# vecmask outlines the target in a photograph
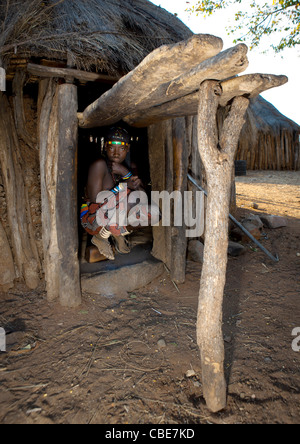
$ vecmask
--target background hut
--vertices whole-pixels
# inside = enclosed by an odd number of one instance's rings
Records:
[[[84,179],[85,166],[99,150],[105,129],[78,129],[77,111],[82,112],[85,108],[141,62],[147,54],[162,45],[182,41],[192,36],[192,32],[173,15],[145,0],[44,0],[22,0],[12,6],[8,0],[0,0],[0,66],[6,70],[6,92],[0,92],[0,198],[1,202],[0,229],[0,288],[5,290],[12,287],[16,279],[22,279],[30,289],[36,288],[45,274],[49,301],[59,298],[63,305],[79,305],[81,298],[78,252],[79,248],[77,197]],[[143,166],[147,166],[154,190],[187,190],[187,170],[192,171],[195,178],[202,182],[202,169],[197,147],[196,117],[173,118],[132,132]],[[162,227],[154,230],[153,256],[166,263],[174,280],[184,282],[187,240],[181,231],[186,228]],[[253,102],[249,116],[252,123],[260,103]],[[78,188],[74,186],[77,180],[77,157],[80,177]],[[242,145],[241,152],[248,155],[247,149]]]
[[[248,170],[300,170],[300,126],[280,113],[273,105],[260,96],[256,98],[251,100],[251,103],[247,112],[247,120],[241,134],[237,156],[237,160],[246,160]]]

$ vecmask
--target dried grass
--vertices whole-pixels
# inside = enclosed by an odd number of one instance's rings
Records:
[[[150,52],[161,45],[176,42],[190,37],[192,33],[180,20],[170,13],[146,0],[5,0],[0,0],[0,56],[7,65],[10,59],[15,53],[19,57],[42,57],[59,60],[68,60],[76,67],[80,69],[108,72],[110,74],[126,73],[133,69]]]

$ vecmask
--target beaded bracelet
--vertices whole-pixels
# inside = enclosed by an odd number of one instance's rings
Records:
[[[125,190],[124,189],[124,185],[122,184],[120,184],[114,187],[114,188],[109,191],[111,191],[116,195],[121,191]]]
[[[128,181],[133,175],[130,171],[129,173],[121,178],[121,180]]]

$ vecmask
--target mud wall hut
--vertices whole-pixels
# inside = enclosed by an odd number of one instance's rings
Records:
[[[197,49],[201,51],[197,38],[189,40],[193,33],[173,15],[145,0],[88,0],[84,2],[72,0],[24,0],[11,7],[8,0],[0,0],[0,66],[6,71],[6,91],[0,92],[0,196],[1,202],[0,229],[1,242],[0,271],[0,290],[10,289],[16,280],[23,280],[29,289],[36,289],[45,278],[49,302],[58,299],[62,305],[75,306],[81,302],[80,271],[78,256],[80,237],[78,233],[78,203],[80,199],[83,166],[99,149],[105,127],[78,125],[77,112],[81,113],[94,101],[140,64],[148,54],[157,48],[183,41],[190,42],[182,46],[191,55]],[[132,131],[135,140],[139,139],[146,150],[141,152],[147,156],[152,187],[157,190],[187,190],[187,171],[201,182],[205,180],[197,146],[197,127],[193,102],[191,109],[187,106],[185,116],[175,110],[153,120],[148,115],[146,123],[140,122],[134,114],[125,119]],[[184,282],[187,240],[178,227],[160,227],[153,230],[153,255],[167,264],[174,281]],[[222,48],[221,39],[204,37],[205,55],[204,60],[220,52]],[[230,52],[246,65],[244,44]],[[191,57],[182,60],[182,65],[190,66]]]
[[[162,45],[178,42],[191,36],[192,32],[173,15],[145,0],[89,0],[84,2],[71,0],[58,1],[23,0],[12,7],[8,0],[0,0],[0,67],[6,71],[6,89],[0,93],[0,189],[1,209],[0,230],[1,236],[0,287],[3,291],[11,288],[16,280],[24,281],[29,289],[37,288],[42,279],[46,278],[49,301],[72,291],[72,301],[61,298],[62,305],[77,305],[80,301],[80,289],[73,284],[79,282],[78,253],[78,230],[77,189],[69,196],[64,195],[65,185],[79,173],[77,165],[73,165],[78,134],[77,122],[67,117],[62,108],[78,111],[82,110],[143,60],[147,54]],[[79,145],[79,160],[86,161],[80,150],[86,151],[87,142],[91,152],[99,147],[102,131],[81,131]],[[65,143],[69,158],[55,159],[57,143]],[[70,239],[70,249],[61,251],[59,237]],[[56,264],[69,264],[72,257],[68,272],[56,269]],[[61,183],[57,184],[55,168],[60,168]],[[59,131],[65,131],[70,135],[69,141],[62,134],[60,139]],[[65,122],[64,129],[56,130],[63,118]],[[66,276],[71,276],[72,282],[67,282]],[[71,176],[67,173],[70,166]]]

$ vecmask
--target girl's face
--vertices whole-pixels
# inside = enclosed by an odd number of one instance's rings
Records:
[[[113,143],[107,142],[105,146],[106,153],[108,158],[111,162],[115,162],[120,164],[124,162],[126,158],[127,154],[129,150],[129,145],[122,145],[117,143],[111,142]]]

